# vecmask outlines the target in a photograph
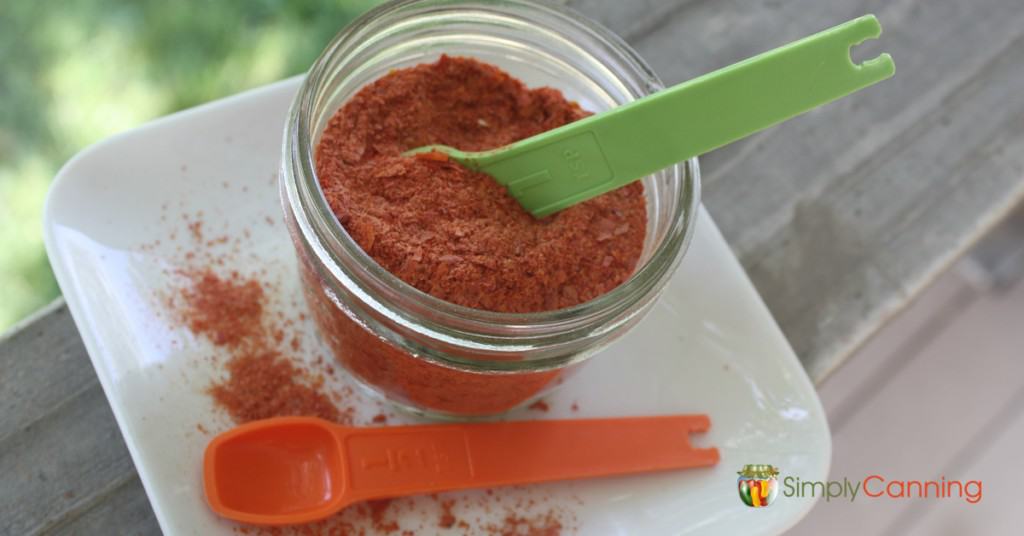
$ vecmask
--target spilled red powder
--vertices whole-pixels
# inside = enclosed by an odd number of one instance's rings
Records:
[[[230,413],[233,419],[240,423],[280,416],[314,416],[333,421],[350,421],[350,417],[343,418],[342,414],[327,396],[312,387],[301,384],[295,380],[303,375],[291,362],[275,352],[270,351],[263,353],[245,354],[237,356],[228,361],[226,367],[230,375],[226,381],[212,385],[210,393],[216,402]]]
[[[378,533],[385,534],[391,533],[399,530],[399,526],[397,522],[393,520],[385,520],[385,514],[392,501],[388,499],[367,501],[366,505],[369,507],[371,520],[374,528]]]
[[[235,346],[258,337],[263,328],[262,321],[264,298],[263,288],[258,281],[243,279],[236,271],[222,278],[209,269],[199,271],[188,271],[183,274],[190,280],[188,286],[181,291],[184,307],[180,312],[190,330],[195,333],[206,337],[217,346]]]
[[[203,242],[203,224],[202,220],[197,220],[189,223],[188,226],[189,231],[194,240],[199,242]]]
[[[327,200],[345,229],[371,257],[400,279],[436,297],[465,306],[495,311],[524,313],[558,309],[588,301],[618,286],[632,274],[642,251],[646,229],[646,202],[639,181],[541,220],[533,218],[492,178],[430,153],[416,157],[401,156],[402,151],[437,143],[472,151],[499,147],[590,115],[553,88],[532,89],[496,67],[472,59],[442,56],[438,62],[394,71],[361,89],[329,121],[316,151],[317,173]]]
[[[527,407],[531,410],[545,412],[549,411],[550,407],[544,400],[538,400]]]
[[[509,513],[500,525],[490,525],[486,528],[487,534],[494,536],[558,536],[561,532],[563,527],[561,522],[554,513],[548,513],[542,516],[530,517]]]
[[[504,502],[499,495],[488,495],[484,498],[462,497],[444,499],[428,495],[417,501],[398,499],[391,501],[372,501],[351,506],[340,514],[320,522],[297,526],[273,527],[240,526],[235,528],[235,533],[256,536],[365,536],[389,534],[407,536],[443,534],[465,536],[555,536],[575,529],[565,523],[573,523],[575,518],[559,507],[538,508],[534,501],[505,497]],[[436,509],[434,517],[404,525],[396,518],[402,513],[425,514],[424,504],[428,510]],[[460,505],[471,509],[472,513],[462,519],[452,510]]]
[[[442,502],[441,506],[442,510],[441,516],[438,522],[438,526],[442,528],[450,528],[455,525],[457,518],[453,515],[452,510],[455,501],[447,500]]]
[[[319,388],[322,382],[297,367],[278,350],[284,331],[267,320],[264,309],[266,298],[263,287],[257,279],[245,278],[234,272],[223,278],[208,267],[204,270],[183,271],[189,283],[179,292],[184,306],[180,312],[190,330],[230,352],[225,367],[229,377],[210,386],[209,392],[216,403],[238,423],[278,416],[315,416],[338,422],[351,423],[351,407],[341,411]]]

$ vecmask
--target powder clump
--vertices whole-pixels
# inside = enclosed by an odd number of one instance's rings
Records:
[[[258,279],[242,277],[237,271],[222,277],[210,268],[182,272],[189,283],[178,291],[182,304],[179,312],[188,328],[194,333],[210,340],[213,344],[226,350],[229,355],[224,365],[228,375],[226,379],[213,383],[208,390],[214,401],[238,423],[280,416],[314,416],[342,423],[351,423],[352,408],[339,409],[321,389],[323,381],[296,365],[293,359],[281,353],[283,330],[268,319],[265,310],[266,297],[263,284]]]
[[[220,277],[211,270],[190,270],[184,274],[190,281],[190,285],[181,291],[184,307],[181,312],[186,324],[192,332],[206,337],[214,344],[220,346],[236,346],[257,336],[262,328],[263,305],[265,300],[262,286],[255,280],[242,278],[236,271],[225,277]]]
[[[229,412],[235,421],[240,423],[280,416],[312,416],[334,421],[348,421],[326,395],[317,390],[314,386],[305,385],[295,381],[303,375],[290,360],[273,351],[266,351],[262,353],[243,354],[234,357],[226,364],[229,379],[211,386],[210,393],[215,401]]]

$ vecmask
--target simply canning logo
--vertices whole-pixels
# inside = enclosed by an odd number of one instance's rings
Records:
[[[844,479],[827,481],[805,480],[795,476],[786,476],[779,481],[779,469],[771,465],[763,464],[758,465],[748,464],[739,471],[738,488],[741,501],[749,507],[765,507],[770,505],[780,493],[785,497],[810,498],[824,498],[826,502],[839,499],[852,502],[859,498],[891,500],[912,499],[961,499],[971,505],[981,502],[983,495],[983,485],[981,480],[947,480],[943,475],[937,480],[911,480],[889,479],[876,473],[859,480]]]
[[[739,476],[737,480],[739,494],[743,503],[750,507],[765,507],[770,505],[778,495],[778,486],[777,477],[779,473],[778,469],[771,465],[748,465],[744,466],[742,470],[738,472]]]

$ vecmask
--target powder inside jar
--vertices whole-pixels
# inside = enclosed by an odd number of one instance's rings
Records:
[[[531,216],[495,180],[450,161],[402,156],[403,151],[426,145],[443,144],[470,151],[496,148],[588,116],[587,112],[552,88],[532,89],[498,68],[472,59],[442,56],[437,62],[394,71],[361,89],[331,119],[316,150],[316,170],[328,203],[349,234],[379,264],[405,282],[440,299],[477,309],[522,313],[559,309],[591,300],[621,284],[633,273],[643,248],[647,216],[642,184],[636,182],[540,220]]]

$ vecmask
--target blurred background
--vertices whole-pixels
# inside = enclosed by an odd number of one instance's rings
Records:
[[[0,12],[0,54],[5,69],[0,79],[0,270],[0,331],[60,295],[42,245],[41,214],[47,187],[62,164],[81,149],[108,136],[136,126],[150,119],[299,73],[306,69],[338,28],[376,3],[372,0],[283,0],[155,1],[81,0],[59,4],[28,1],[4,2]]]

